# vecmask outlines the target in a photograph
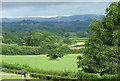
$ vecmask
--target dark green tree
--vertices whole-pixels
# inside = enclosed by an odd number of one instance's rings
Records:
[[[63,43],[70,45],[74,42],[69,38],[64,38],[63,41]]]
[[[58,57],[61,58],[64,56],[64,52],[62,52],[62,47],[60,47],[60,46],[55,44],[51,44],[50,48],[48,49],[49,51],[47,56],[51,58],[49,59],[57,59]]]
[[[54,34],[49,32],[37,31],[33,31],[31,32],[30,33],[27,37],[26,36],[25,43],[27,46],[40,46],[42,47],[44,45],[46,45],[42,43],[44,42],[49,43],[51,44],[54,44],[60,42],[60,40],[61,38]]]
[[[116,3],[118,2],[114,2],[109,6],[110,7],[106,9],[106,16],[101,20],[97,20],[95,19],[90,25],[91,31],[94,32],[93,36],[90,37],[87,41],[85,45],[86,49],[84,52],[83,56],[81,58],[79,55],[78,60],[79,60],[78,63],[78,67],[82,67],[85,72],[94,73],[100,73],[100,75],[107,74],[117,74],[119,70],[119,64],[120,58],[119,49],[118,49],[120,46],[120,40],[119,42],[120,38],[119,39],[120,35],[120,2]]]
[[[85,31],[78,31],[77,33],[76,31],[76,36],[80,38],[84,37],[88,37],[89,35],[89,33]]]
[[[48,54],[47,57],[51,57],[49,58],[54,60],[58,58],[58,57],[61,58],[64,56],[66,51],[70,49],[69,48],[68,46],[64,46],[61,44],[60,43],[56,44],[43,41],[42,44],[41,48],[42,47]]]
[[[11,44],[15,44],[22,45],[23,43],[23,39],[21,38],[17,35],[7,31],[2,31],[2,34],[3,38],[2,39],[2,43]]]
[[[42,40],[43,42],[44,38],[44,37],[42,33],[40,32],[30,32],[30,34],[25,40],[25,44],[28,46],[40,46]]]

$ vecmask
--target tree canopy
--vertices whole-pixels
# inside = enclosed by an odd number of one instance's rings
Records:
[[[102,18],[104,19],[98,20],[95,19],[90,25],[91,31],[94,32],[93,36],[89,37],[85,45],[86,47],[86,49],[84,53],[83,57],[78,56],[78,67],[82,67],[84,71],[91,73],[100,73],[101,75],[106,74],[117,74],[119,70],[119,66],[120,56],[119,52],[120,44],[120,2],[113,2],[106,10],[106,16]]]

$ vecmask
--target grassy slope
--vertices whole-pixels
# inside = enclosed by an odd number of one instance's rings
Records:
[[[81,55],[83,54],[71,54],[67,55],[60,59],[59,61],[55,60],[49,60],[48,56],[47,58],[46,55],[26,55],[20,56],[22,55],[11,56],[7,56],[3,55],[2,58],[3,61],[9,63],[14,63],[23,64],[27,64],[31,67],[33,68],[37,68],[42,70],[46,70],[50,71],[48,70],[59,71],[65,71],[66,70],[67,71],[72,70],[73,71],[77,71],[77,56]]]

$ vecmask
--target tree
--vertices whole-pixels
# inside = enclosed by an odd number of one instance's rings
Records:
[[[94,73],[100,73],[100,75],[107,74],[117,74],[119,70],[119,66],[120,56],[118,47],[119,49],[120,47],[120,2],[116,3],[117,2],[113,2],[106,10],[106,16],[101,20],[97,20],[95,19],[90,25],[91,31],[94,32],[93,36],[92,36],[87,40],[86,45],[85,43],[86,49],[82,57],[79,56],[78,59],[78,67],[82,67],[85,72]]]
[[[44,35],[40,32],[30,32],[30,35],[26,38],[25,42],[27,46],[40,46],[42,40],[43,42],[44,38]]]
[[[78,31],[76,32],[76,36],[80,38],[84,37],[88,37],[92,35],[93,33],[88,30],[84,31]]]
[[[76,32],[77,37],[81,38],[84,37],[88,37],[89,33],[88,35],[88,32],[84,31],[80,31]]]
[[[74,42],[69,38],[64,38],[63,41],[63,43],[70,45]]]
[[[57,46],[59,45],[52,44],[51,47],[51,49],[48,49],[49,51],[47,56],[51,58],[49,59],[57,59],[58,57],[62,58],[64,56],[64,52],[62,52],[62,47]]]
[[[3,31],[2,34],[3,38],[2,39],[2,43],[11,44],[15,44],[22,45],[23,41],[24,40],[17,35],[7,31]]]
[[[49,32],[37,31],[33,31],[29,33],[31,34],[27,37],[26,36],[25,42],[27,46],[41,46],[42,47],[44,45],[43,42],[49,43],[52,44],[50,43],[54,44],[60,42],[60,40],[61,38],[54,34]]]
[[[42,47],[45,51],[46,49],[47,54],[48,53],[47,57],[50,57],[50,59],[57,59],[58,57],[61,58],[65,55],[65,51],[66,51],[70,48],[68,46],[64,46],[59,43],[60,44],[55,44],[46,42],[42,42]]]

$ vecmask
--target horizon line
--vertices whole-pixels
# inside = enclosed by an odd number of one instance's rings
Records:
[[[22,18],[29,17],[33,18],[37,17],[44,18],[48,18],[61,17],[65,17],[74,16],[72,15],[55,15],[53,16],[0,16],[0,18]],[[106,15],[104,14],[78,14],[81,15]]]

